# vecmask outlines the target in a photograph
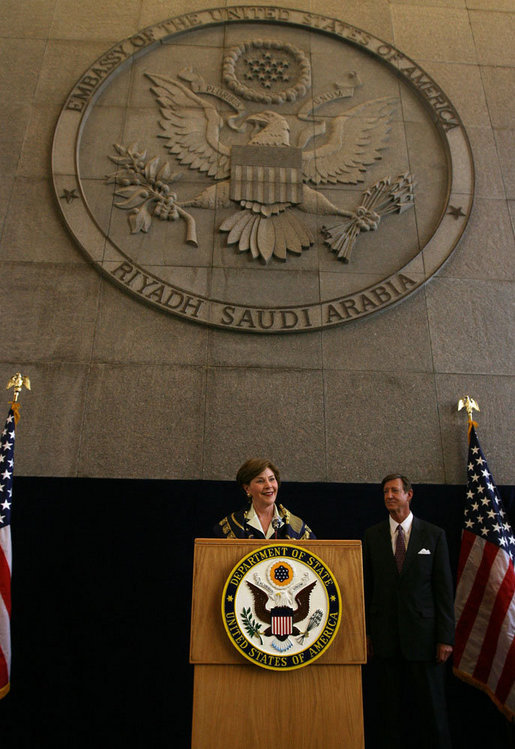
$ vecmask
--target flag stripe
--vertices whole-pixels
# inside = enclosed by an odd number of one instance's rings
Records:
[[[0,596],[9,615],[11,614],[11,577],[10,530],[8,527],[0,529]]]
[[[6,687],[9,682],[9,672],[8,665],[5,658],[2,650],[0,648],[0,690]]]
[[[485,641],[485,635],[496,599],[496,592],[498,588],[498,581],[503,579],[506,568],[504,555],[498,554],[485,587],[484,595],[472,628],[468,634],[459,664],[460,668],[472,676],[480,653]],[[492,671],[488,685],[494,689],[498,679],[496,672],[497,660],[492,663]],[[499,648],[499,657],[503,660],[502,646]],[[458,639],[458,646],[464,644]],[[479,543],[484,543],[481,539],[477,539]]]
[[[469,556],[472,547],[476,538],[475,534],[468,532],[470,531],[464,530],[462,536],[462,540],[458,564],[457,577],[457,585],[460,582],[463,570],[465,566]]]
[[[508,695],[512,689],[515,677],[515,638],[513,638],[513,630],[512,632],[512,640],[510,649],[506,659],[503,671],[497,685],[496,695],[500,701],[504,703],[507,699]]]
[[[9,675],[11,659],[10,626],[10,617],[2,599],[0,599],[0,691],[9,681]]]
[[[502,625],[511,604],[515,587],[515,579],[512,568],[508,564],[504,578],[499,590],[492,608],[492,613],[486,631],[482,646],[473,675],[480,681],[487,681],[495,654],[497,649],[498,639],[500,635]]]
[[[475,570],[479,565],[482,557],[485,542],[474,534],[464,530],[463,537],[465,542],[470,541],[470,546],[467,542],[468,548],[467,563],[464,567],[464,571],[457,586],[455,604],[456,621],[458,622],[466,603],[474,582]]]
[[[477,571],[472,588],[463,611],[456,627],[456,641],[457,639],[456,655],[457,663],[459,663],[479,610],[486,588],[491,567],[494,559],[498,552],[498,548],[490,544],[486,544],[483,553],[482,558]]]

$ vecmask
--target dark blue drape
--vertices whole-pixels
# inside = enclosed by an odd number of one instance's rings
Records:
[[[3,749],[33,749],[48,745],[70,749],[110,746],[112,742],[131,748],[190,747],[192,672],[188,658],[193,542],[196,537],[211,537],[214,522],[243,503],[243,495],[233,482],[33,478],[18,477],[14,486],[13,538],[12,691],[0,704],[0,744]],[[366,527],[386,517],[380,488],[373,484],[287,483],[280,488],[280,501],[307,521],[319,538],[361,538]],[[449,707],[455,747],[511,747],[507,723],[485,695],[455,679],[449,669]],[[446,529],[453,568],[458,558],[465,486],[416,485],[412,507],[414,513]],[[367,749],[375,749],[368,666],[363,669]],[[515,487],[498,487],[513,522],[515,514]]]

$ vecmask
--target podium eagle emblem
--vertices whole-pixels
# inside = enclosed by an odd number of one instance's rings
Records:
[[[227,580],[222,599],[222,612],[226,631],[235,646],[246,657],[258,665],[275,670],[299,668],[317,659],[333,641],[339,627],[341,612],[341,602],[338,584],[325,564],[318,557],[294,545],[276,544],[254,551],[238,563]]]

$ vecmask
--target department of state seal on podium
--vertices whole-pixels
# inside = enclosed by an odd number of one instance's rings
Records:
[[[325,563],[310,551],[293,544],[277,543],[258,548],[241,559],[229,574],[222,594],[222,613],[225,630],[235,648],[246,658],[258,666],[273,670],[290,670],[307,666],[321,656],[333,642],[339,628],[341,619],[341,596],[337,581]]]

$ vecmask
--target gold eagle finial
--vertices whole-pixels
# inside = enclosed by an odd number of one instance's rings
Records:
[[[469,417],[469,420],[472,420],[473,410],[477,410],[479,412],[480,410],[476,400],[467,395],[459,400],[458,405],[458,411],[459,411],[465,408]]]
[[[31,390],[30,379],[26,376],[18,372],[10,378],[7,384],[6,389],[14,387],[14,393],[13,402],[17,402],[18,398],[23,386],[25,386],[27,390]]]

